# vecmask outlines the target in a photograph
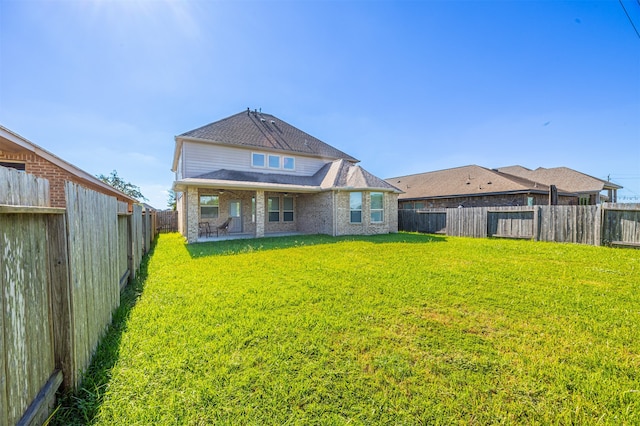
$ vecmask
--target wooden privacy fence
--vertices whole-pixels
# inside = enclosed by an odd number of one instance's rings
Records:
[[[157,228],[158,232],[178,232],[178,212],[175,210],[165,210],[163,211],[157,211]]]
[[[70,183],[66,184],[66,208],[48,208],[49,186],[47,181],[24,173],[0,167],[0,345],[0,425],[41,424],[55,402],[55,393],[62,383],[65,389],[77,388],[101,337],[110,323],[113,311],[118,307],[121,286],[136,275],[145,249],[149,247],[154,236],[147,231],[155,228],[150,223],[152,215],[143,215],[141,206],[134,206],[133,212],[127,212],[127,204],[117,202],[115,198]]]
[[[444,234],[452,236],[516,238],[556,242],[567,242],[592,245],[603,245],[640,247],[640,204],[618,204],[606,203],[594,206],[529,206],[507,207],[486,207],[410,210],[399,210],[399,230],[405,231]]]

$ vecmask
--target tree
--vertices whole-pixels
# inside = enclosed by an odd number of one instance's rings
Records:
[[[98,179],[120,191],[139,201],[147,201],[147,197],[146,199],[141,192],[139,187],[123,180],[123,179],[119,177],[116,170],[113,170],[109,176],[101,175],[103,174],[97,176]]]
[[[175,190],[171,189],[168,192],[168,198],[167,205],[171,210],[175,211],[177,206]]]

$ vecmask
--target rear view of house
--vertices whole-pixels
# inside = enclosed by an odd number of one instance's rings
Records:
[[[261,237],[272,234],[287,233],[342,235],[355,234],[373,234],[397,232],[397,198],[401,190],[359,167],[357,159],[321,141],[272,115],[250,109],[177,136],[172,169],[176,175],[174,186],[179,214],[179,229],[189,242],[195,242],[216,233],[225,222],[231,219],[225,232]]]

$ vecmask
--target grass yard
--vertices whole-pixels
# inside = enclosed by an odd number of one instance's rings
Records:
[[[162,234],[146,267],[146,279],[131,290],[114,327],[102,346],[79,394],[68,397],[54,419],[53,424],[90,423],[99,425],[304,424],[616,424],[640,425],[640,251],[525,241],[457,238],[402,234],[344,238],[313,236],[208,243],[186,246],[178,234]]]

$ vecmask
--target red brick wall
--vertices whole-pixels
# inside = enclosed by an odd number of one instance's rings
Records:
[[[100,188],[88,183],[47,160],[31,152],[12,153],[4,152],[0,152],[0,161],[12,161],[23,162],[26,166],[25,171],[38,177],[48,179],[50,188],[50,207],[66,207],[64,186],[66,181],[70,181],[99,192],[105,192]],[[117,197],[121,201],[128,201],[123,198]],[[114,194],[107,194],[112,196]]]

